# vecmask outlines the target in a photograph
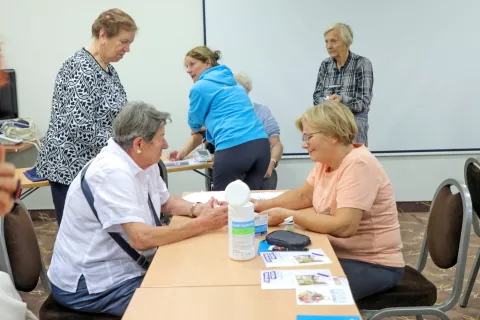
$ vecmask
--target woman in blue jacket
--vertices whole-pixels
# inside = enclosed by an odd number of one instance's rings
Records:
[[[185,60],[186,70],[193,80],[194,84],[190,91],[190,105],[188,115],[188,123],[194,135],[204,127],[207,128],[206,139],[215,146],[215,162],[213,170],[214,191],[223,191],[229,183],[238,179],[242,180],[253,190],[258,190],[262,184],[264,176],[270,162],[270,145],[262,124],[256,115],[251,102],[244,88],[237,83],[232,72],[227,66],[217,64],[220,57],[220,51],[212,51],[204,45],[193,49],[187,53]]]

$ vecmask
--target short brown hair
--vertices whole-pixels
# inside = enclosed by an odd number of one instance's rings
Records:
[[[138,28],[131,16],[119,9],[111,9],[101,13],[95,21],[92,26],[92,36],[98,39],[100,34],[100,30],[104,29],[106,36],[109,38],[117,36],[121,30],[132,32],[136,32]]]
[[[334,137],[344,144],[351,144],[357,134],[358,130],[353,113],[345,105],[329,100],[325,100],[321,104],[311,107],[300,116],[296,121],[297,128],[302,132],[305,124],[312,127],[319,132],[328,136]]]
[[[205,63],[210,60],[212,67],[215,66],[219,65],[218,60],[220,60],[221,56],[221,52],[218,50],[213,51],[207,47],[205,46],[198,46],[189,51],[189,52],[185,55],[190,57],[201,61]]]

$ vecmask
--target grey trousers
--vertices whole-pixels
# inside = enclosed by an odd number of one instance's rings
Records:
[[[354,143],[358,143],[363,144],[368,147],[368,132],[369,126],[368,121],[368,117],[367,117],[363,115],[361,116],[355,116],[355,121],[358,128],[358,132],[357,135],[354,140]]]

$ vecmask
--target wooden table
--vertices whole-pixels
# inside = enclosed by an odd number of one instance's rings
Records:
[[[168,245],[159,247],[142,284],[141,288],[152,287],[217,286],[252,285],[261,285],[260,270],[266,270],[263,260],[257,255],[254,259],[242,262],[231,260],[228,254],[228,243],[227,228],[222,229]],[[302,269],[315,269],[330,268],[333,275],[345,275],[326,235],[316,233],[301,229],[301,227],[295,226],[295,230],[310,237],[312,241],[311,248],[321,248],[332,261],[332,264],[308,266],[302,267]],[[171,224],[179,223],[190,218],[179,217],[174,217]],[[269,227],[269,232],[278,229]],[[297,267],[278,269],[299,269]],[[257,247],[259,241],[264,238],[257,238]]]
[[[164,318],[171,320],[183,319],[212,320],[274,319],[278,320],[295,319],[296,315],[331,315],[360,316],[356,305],[342,306],[298,306],[295,299],[295,290],[261,290],[260,270],[267,270],[260,256],[248,261],[233,261],[228,256],[228,237],[226,228],[219,230],[175,243],[159,247],[142,284],[136,291],[124,316],[123,320]],[[331,264],[297,267],[267,268],[271,269],[330,269],[333,275],[344,276],[344,273],[326,235],[310,232],[295,225],[295,231],[308,235],[312,241],[311,248],[322,248],[332,262]],[[190,218],[182,217],[174,217],[172,224],[180,223]],[[269,232],[282,227],[269,228]],[[257,243],[262,239],[257,239]]]
[[[297,306],[295,300],[295,290],[261,290],[259,286],[211,286],[207,287],[184,287],[162,288],[141,288],[137,289],[122,320],[155,320],[159,319],[180,320],[192,319],[199,320],[281,320],[295,320],[297,315],[332,315],[359,316],[359,312],[355,305],[347,306]],[[212,272],[219,270],[215,268]],[[197,271],[198,276],[202,275]]]
[[[3,145],[4,148],[7,153],[16,152],[20,152],[31,148],[33,145],[29,143],[20,143],[22,144],[14,145]]]
[[[22,200],[34,192],[39,188],[49,186],[49,181],[45,180],[36,182],[29,180],[24,174],[25,171],[32,169],[31,167],[27,168],[16,168],[16,177],[20,180],[22,189],[30,189],[22,193],[21,198]],[[206,163],[196,164],[190,165],[171,167],[167,167],[167,172],[170,173],[176,172],[187,171],[192,170],[202,175],[207,179],[211,179],[211,177],[198,171],[200,169],[207,169],[213,167],[213,162],[208,162]],[[27,149],[33,145],[25,144]],[[9,149],[5,149],[9,152],[14,152]],[[18,149],[19,152],[26,149]],[[7,146],[10,148],[11,146]]]

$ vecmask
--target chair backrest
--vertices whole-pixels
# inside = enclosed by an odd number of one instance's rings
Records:
[[[158,163],[159,168],[161,177],[165,183],[168,189],[168,174],[167,169],[165,165],[161,159]]]
[[[31,292],[37,285],[40,277],[47,292],[50,292],[50,285],[48,281],[39,246],[36,236],[33,224],[28,211],[21,201],[17,201],[14,206],[11,212],[5,216],[0,218],[0,268],[9,274],[17,290],[25,292]]]
[[[465,181],[466,184],[471,196],[473,210],[474,210],[480,219],[480,163],[477,159],[473,158],[469,158],[466,162],[464,167]]]
[[[462,289],[472,221],[472,205],[469,192],[466,186],[454,179],[447,179],[440,184],[435,193],[431,207],[422,247],[420,251],[420,257],[417,266],[417,270],[422,272],[424,268],[429,254],[434,264],[440,268],[447,269],[456,265],[456,270],[453,288],[450,298],[440,305],[439,308],[448,310],[456,304],[461,294]],[[458,190],[458,193],[453,194],[451,190],[452,185]]]

